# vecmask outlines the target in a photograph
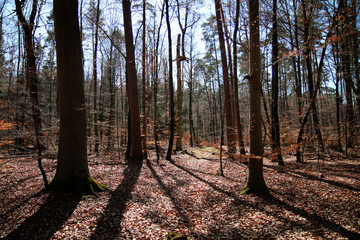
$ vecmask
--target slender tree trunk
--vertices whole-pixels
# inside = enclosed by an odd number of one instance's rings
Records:
[[[305,14],[303,14],[304,26],[304,37],[305,41],[304,46],[305,50],[304,50],[306,66],[307,70],[308,85],[310,97],[310,99],[314,99],[316,102],[316,98],[312,97],[315,95],[314,90],[314,85],[312,65],[312,56],[311,49],[312,49],[310,41],[310,34],[309,32],[310,28],[310,24],[312,21],[310,14],[311,16],[313,5],[312,7],[311,5],[309,10],[306,6],[306,1],[302,0],[302,6],[305,11]],[[312,111],[313,121],[315,132],[321,151],[325,151],[325,148],[323,144],[322,136],[319,124],[318,113],[316,103],[312,105]]]
[[[97,105],[97,88],[98,84],[97,77],[97,58],[98,38],[98,31],[99,25],[100,11],[99,6],[100,8],[100,0],[98,0],[97,5],[96,12],[95,33],[94,40],[93,61],[93,107],[94,111],[93,115],[94,119],[94,128],[95,142],[94,149],[95,153],[99,153],[99,136],[98,125],[97,120],[98,122]]]
[[[303,112],[302,107],[302,84],[301,71],[300,58],[300,54],[296,54],[296,55],[292,57],[292,62],[295,80],[295,88],[297,103],[297,113],[299,121],[300,125],[302,121],[302,116]],[[294,35],[293,37],[291,29],[290,32],[291,50],[294,52],[299,50],[298,22],[296,13],[294,13]],[[297,13],[297,4],[296,0],[293,0],[293,5],[294,9]],[[288,17],[288,21],[290,22],[290,17]],[[286,10],[290,11],[289,9]]]
[[[38,157],[37,162],[43,178],[45,187],[46,188],[48,187],[48,183],[46,175],[44,170],[42,166],[42,144],[40,139],[42,130],[42,123],[38,92],[38,85],[39,79],[38,79],[36,59],[35,52],[35,48],[33,38],[34,23],[37,11],[38,1],[36,0],[33,1],[30,17],[28,22],[23,14],[22,4],[19,0],[15,0],[16,10],[16,14],[24,32],[24,40],[26,55],[26,74],[27,86],[29,93],[31,104],[32,113],[32,117],[34,125],[35,133],[36,148],[38,151]]]
[[[322,73],[322,69],[326,51],[329,40],[330,35],[332,34],[332,30],[336,24],[338,16],[338,12],[342,4],[342,1],[340,0],[339,7],[337,11],[335,13],[330,27],[329,28],[324,44],[321,55],[319,65],[317,69],[317,72],[316,76],[317,76],[315,88],[312,93],[310,91],[310,105],[306,111],[301,123],[297,141],[296,160],[297,162],[301,162],[301,155],[300,150],[302,146],[303,135],[305,131],[305,127],[308,121],[309,116],[311,112],[315,108],[316,102],[316,97],[320,87]],[[308,55],[309,53],[309,48],[308,50],[306,46],[305,51]],[[305,31],[305,36],[309,36],[307,31]],[[305,7],[304,3],[303,1],[303,7]],[[309,64],[307,61],[307,68]],[[311,87],[309,85],[309,92]],[[308,72],[308,77],[310,77],[309,73]],[[303,17],[306,19],[307,20],[306,16]],[[305,29],[309,29],[306,26]],[[321,143],[319,139],[319,144]],[[309,43],[305,43],[306,45]],[[311,77],[312,79],[312,75],[311,73]],[[312,57],[307,57],[310,58]]]
[[[181,34],[178,34],[177,45],[176,51],[177,55],[176,59],[177,69],[177,107],[176,126],[177,135],[176,140],[176,151],[178,151],[182,150],[182,90],[181,71],[181,63],[180,48],[180,44]]]
[[[336,87],[335,91],[336,97],[336,120],[337,138],[337,148],[340,152],[342,150],[341,135],[341,129],[340,120],[341,122],[340,115],[340,106],[342,102],[342,98],[339,93],[339,89],[340,77],[339,78],[340,71],[338,65],[336,68]]]
[[[106,187],[96,182],[91,176],[89,172],[87,158],[86,119],[86,112],[83,81],[83,73],[81,53],[81,44],[78,17],[78,1],[70,1],[54,0],[55,36],[56,40],[58,92],[59,99],[60,121],[60,134],[58,156],[58,162],[54,179],[49,186],[55,190],[62,190],[72,192],[76,194],[93,193],[96,191],[104,191]]]
[[[233,61],[234,87],[235,107],[235,117],[237,128],[237,134],[240,151],[241,154],[245,155],[246,153],[244,145],[241,122],[239,104],[238,82],[237,61],[237,36],[239,24],[240,10],[240,0],[236,0],[236,8],[235,27],[233,37],[234,42],[233,45],[233,56],[234,60]]]
[[[115,96],[114,89],[115,89],[114,82],[114,77],[113,51],[113,47],[114,45],[112,40],[110,44],[109,63],[108,73],[109,87],[109,94],[110,94],[109,98],[110,102],[109,111],[109,117],[107,129],[108,144],[107,148],[108,150],[112,149],[113,145],[113,140],[112,142],[113,135],[114,117],[115,100]]]
[[[130,113],[131,129],[131,158],[136,162],[140,162],[142,159],[142,149],[141,138],[140,123],[139,104],[138,95],[137,80],[137,76],[135,64],[135,49],[133,43],[133,39],[131,15],[131,5],[130,0],[123,0],[122,4],[123,6],[124,29],[125,31],[126,57],[126,73],[128,77],[127,79],[128,89],[128,96]]]
[[[221,10],[222,6],[221,0],[215,0],[215,6],[217,26],[218,31],[220,48],[222,65],[222,70],[224,82],[225,101],[226,127],[228,150],[230,154],[236,153],[236,142],[235,123],[233,120],[232,99],[231,99],[229,75],[228,67],[227,63],[226,50],[225,46],[224,35],[222,25]]]
[[[278,67],[279,69],[278,63],[279,59],[278,54],[278,44],[277,21],[277,0],[273,0],[273,13],[272,18],[273,22],[272,45],[272,91],[271,114],[271,128],[272,150],[274,156],[275,154],[274,158],[278,163],[280,165],[284,165],[284,163],[281,152],[280,143],[280,126],[278,112],[278,94],[279,76],[278,71],[279,73]]]
[[[159,66],[159,49],[160,35],[161,25],[164,14],[164,4],[163,2],[159,28],[158,26],[157,32],[157,36],[154,30],[154,40],[156,37],[154,57],[155,65],[154,71],[155,71],[154,75],[155,75],[154,79],[154,83],[153,87],[154,91],[153,90],[154,98],[154,111],[153,115],[154,121],[154,133],[155,147],[157,158],[157,163],[159,163],[160,155],[159,137],[158,134],[158,123],[157,121],[158,117],[157,98],[158,86],[159,78],[158,80]]]
[[[172,161],[171,160],[171,158],[173,146],[175,131],[174,100],[173,78],[172,75],[173,70],[172,59],[172,47],[171,34],[171,30],[169,12],[169,5],[168,0],[165,0],[166,12],[166,21],[168,30],[168,42],[169,72],[169,96],[170,100],[169,104],[170,120],[170,135],[168,148],[166,156],[166,160]]]
[[[243,191],[244,193],[253,192],[266,192],[268,191],[263,174],[263,150],[261,126],[262,122],[261,111],[261,89],[260,76],[261,72],[260,45],[259,20],[259,0],[249,0],[250,37],[250,74],[249,78],[250,86],[250,152],[248,177],[246,186]]]
[[[220,151],[222,154],[222,147],[224,144],[224,114],[225,108],[223,111],[223,107],[221,90],[219,88],[218,93],[219,97],[219,101],[220,121]],[[220,76],[218,62],[217,51],[215,41],[215,39],[214,39],[215,55],[216,76],[218,86],[221,86],[220,80]]]
[[[189,124],[190,142],[190,146],[193,147],[194,143],[194,134],[193,115],[193,107],[192,109],[193,101],[193,73],[192,75],[193,70],[193,66],[192,51],[192,47],[191,45],[190,58],[190,62],[189,79],[188,83],[189,93]]]
[[[146,102],[146,68],[145,64],[146,56],[146,0],[143,0],[143,21],[142,19],[143,28],[142,35],[143,33],[142,44],[142,94],[142,105],[143,123],[142,128],[143,126],[142,132],[143,130],[143,152],[144,158],[147,158],[147,123]]]

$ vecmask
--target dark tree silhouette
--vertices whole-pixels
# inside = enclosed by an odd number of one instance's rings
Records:
[[[91,176],[89,172],[87,158],[86,118],[86,112],[83,81],[83,72],[81,52],[81,44],[78,17],[78,1],[70,1],[54,0],[54,7],[55,31],[57,62],[58,97],[60,118],[60,135],[58,153],[58,162],[55,176],[49,187],[54,190],[61,190],[77,194],[83,194],[94,193],[94,191],[104,191],[106,187],[96,182]]]

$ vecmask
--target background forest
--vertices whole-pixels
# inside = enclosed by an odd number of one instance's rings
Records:
[[[359,146],[360,77],[359,62],[359,3],[355,1],[278,1],[260,1],[261,95],[264,137],[264,145],[272,145],[272,126],[279,125],[281,150],[291,152],[298,148],[324,151],[326,147],[344,151]],[[181,0],[170,3],[170,18],[172,38],[172,59],[176,67],[173,72],[175,94],[171,103],[169,93],[169,79],[168,45],[163,3],[159,1],[146,1],[144,16],[143,1],[132,1],[132,13],[142,130],[149,147],[154,148],[154,130],[158,135],[160,145],[164,147],[169,138],[170,111],[169,104],[174,104],[176,115],[176,149],[182,149],[181,140],[187,145],[210,143],[219,144],[224,117],[224,102],[229,97],[224,92],[224,77],[213,2]],[[22,1],[21,7],[32,37],[37,77],[36,89],[37,101],[32,101],[29,92],[31,85],[26,78],[26,44],[30,44],[24,37],[24,29],[19,21],[13,1],[4,1],[1,6],[0,56],[1,66],[1,148],[10,152],[25,151],[36,144],[31,108],[36,108],[39,113],[39,129],[41,133],[41,142],[46,149],[55,151],[57,146],[58,118],[55,42],[51,2],[39,1],[31,24],[32,1]],[[123,154],[122,147],[126,146],[128,104],[126,96],[125,61],[125,42],[120,4],[116,1],[80,1],[79,18],[82,38],[84,74],[88,128],[89,152],[118,151]],[[229,81],[230,97],[234,101],[232,105],[234,128],[243,130],[238,132],[239,149],[249,144],[249,89],[247,77],[249,73],[249,34],[248,3],[244,1],[222,1],[222,12]],[[278,123],[274,122],[274,111],[278,111]],[[277,30],[274,38],[274,15]],[[277,79],[274,85],[275,64]]]
[[[0,2],[0,235],[6,239],[304,239],[360,239],[359,187],[360,79],[359,53],[360,3],[355,0],[263,0],[218,0],[212,1],[170,0],[82,0],[78,1],[7,0]]]

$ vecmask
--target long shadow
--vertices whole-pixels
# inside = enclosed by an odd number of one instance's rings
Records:
[[[330,180],[324,179],[326,178],[321,178],[310,174],[299,172],[293,172],[295,173],[302,176],[307,178],[311,180],[323,182],[340,188],[344,188],[352,191],[356,191],[359,192],[360,190],[360,188],[357,188],[343,183]]]
[[[304,210],[288,204],[276,198],[270,194],[265,194],[263,195],[259,194],[258,197],[262,198],[271,204],[280,207],[278,208],[283,208],[294,213],[295,214],[307,219],[314,224],[328,229],[332,231],[336,232],[349,239],[360,239],[360,234],[352,232],[346,229],[340,225],[334,222],[328,220],[322,217],[315,213],[309,213]],[[218,187],[214,184],[208,181],[203,179],[190,171],[184,167],[179,165],[173,164],[173,165],[189,174],[199,180],[207,184],[215,190],[219,192],[223,193],[234,199],[237,204],[252,205],[238,198],[233,192],[229,192],[222,189]],[[258,209],[262,211],[262,209]]]
[[[70,217],[76,208],[81,198],[75,198],[71,195],[65,195],[61,193],[51,193],[45,202],[35,214],[28,218],[18,227],[4,238],[4,239],[8,240],[12,239],[16,240],[23,239],[23,240],[30,239],[34,239],[38,236],[42,236],[42,239],[48,239],[52,237],[63,225]]]
[[[194,154],[195,153],[189,152],[185,152],[185,154],[190,156],[198,160],[205,160],[214,162],[218,162],[219,160],[215,158],[211,158],[199,157]]]
[[[293,171],[290,170],[288,174],[287,172],[286,174],[291,175],[299,175],[307,178],[314,181],[318,181],[326,183],[340,188],[344,188],[352,191],[356,191],[359,192],[360,190],[360,188],[357,188],[343,183],[325,179],[326,178],[317,177],[317,176],[306,173],[301,172]],[[274,166],[264,165],[264,167],[275,169],[275,167]]]
[[[178,168],[192,176],[198,180],[206,184],[215,190],[228,196],[234,199],[234,203],[237,204],[248,204],[245,202],[237,197],[235,193],[227,191],[217,186],[213,183],[206,180],[193,173],[193,172],[186,168],[182,166],[170,161],[173,165],[174,166]]]
[[[160,186],[166,196],[170,199],[179,215],[183,223],[189,227],[190,219],[184,214],[184,210],[178,205],[178,201],[174,196],[173,192],[166,186],[154,169],[151,164],[149,160],[147,158],[146,162],[147,166],[150,170],[152,174]]]
[[[28,202],[35,197],[39,197],[42,193],[43,195],[43,191],[41,191],[37,193],[27,197],[27,198],[20,202],[15,204],[12,208],[8,209],[5,213],[0,215],[0,219],[1,218],[5,219],[8,215],[10,215],[22,206]]]
[[[124,171],[124,177],[122,181],[118,187],[111,193],[110,199],[102,215],[97,222],[95,232],[91,235],[90,239],[115,239],[121,231],[121,223],[124,213],[126,209],[126,204],[132,197],[131,193],[139,177],[141,171],[142,165],[142,160],[141,162],[129,164],[127,168]]]
[[[324,218],[313,212],[312,213],[291,205],[277,198],[270,194],[266,194],[268,195],[258,195],[270,204],[275,205],[279,207],[287,210],[293,212],[293,213],[306,219],[314,224],[332,231],[336,232],[345,237],[349,239],[360,239],[360,234],[353,232],[349,231],[339,224],[336,223],[328,220]]]

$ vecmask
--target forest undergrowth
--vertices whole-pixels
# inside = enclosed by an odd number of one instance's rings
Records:
[[[360,239],[360,159],[357,155],[347,158],[335,153],[320,159],[308,155],[304,156],[304,163],[296,163],[293,155],[284,155],[285,167],[281,167],[264,157],[264,176],[271,193],[265,195],[241,194],[241,190],[246,185],[247,166],[237,160],[224,159],[224,176],[219,176],[219,151],[211,147],[204,148],[188,148],[184,151],[173,156],[172,162],[161,159],[158,165],[155,152],[149,152],[149,158],[140,165],[127,165],[114,154],[95,155],[89,156],[89,165],[91,174],[97,181],[106,185],[109,191],[80,199],[75,199],[69,195],[58,193],[47,193],[43,191],[43,181],[35,160],[30,156],[7,157],[2,155],[0,161],[0,237],[7,239],[166,239],[170,231],[185,235],[190,239]],[[54,176],[56,165],[56,159],[44,159],[43,163],[49,180]]]

